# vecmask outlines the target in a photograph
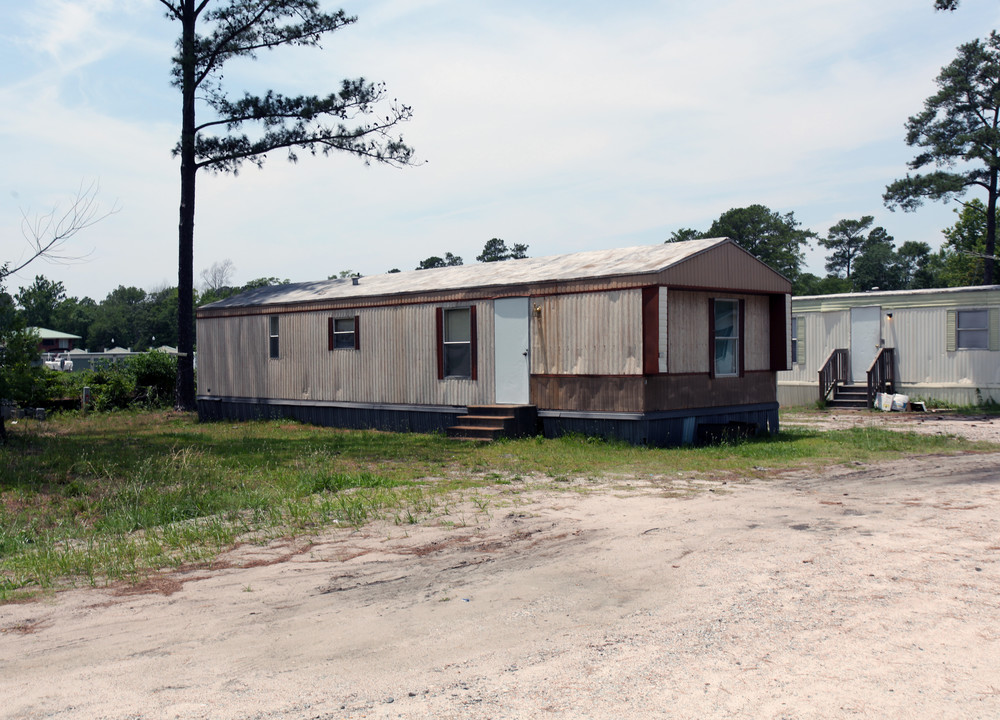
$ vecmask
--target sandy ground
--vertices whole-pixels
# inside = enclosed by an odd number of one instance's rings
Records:
[[[762,473],[763,478],[714,480],[671,474],[614,485],[579,482],[570,490],[509,491],[452,508],[455,527],[372,525],[361,531],[333,531],[307,544],[239,548],[217,566],[164,575],[145,588],[79,589],[38,601],[0,606],[0,718],[649,718],[996,718],[1000,707],[1000,452],[829,468],[821,473]],[[1000,423],[960,421],[969,430],[1000,433]],[[866,413],[844,422],[874,422]]]

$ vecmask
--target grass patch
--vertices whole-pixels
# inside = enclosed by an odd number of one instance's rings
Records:
[[[492,513],[496,493],[516,493],[526,486],[525,479],[548,478],[550,487],[571,487],[572,480],[610,478],[662,478],[684,473],[761,476],[761,470],[893,458],[909,454],[955,452],[996,447],[953,438],[862,428],[826,432],[798,429],[740,444],[693,448],[654,449],[575,436],[549,440],[534,438],[485,445],[453,442],[440,435],[401,434],[312,427],[288,422],[198,423],[193,415],[164,412],[126,412],[59,416],[43,423],[30,421],[10,427],[10,444],[0,449],[0,600],[60,587],[142,581],[156,570],[209,560],[237,543],[309,534],[330,526],[357,527],[377,518],[407,526],[446,514],[456,491],[479,513]]]

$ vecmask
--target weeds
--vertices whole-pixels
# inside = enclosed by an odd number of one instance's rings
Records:
[[[287,422],[197,423],[193,416],[168,412],[120,412],[104,414],[56,416],[47,422],[25,421],[12,428],[9,446],[0,449],[0,600],[67,586],[139,582],[158,569],[208,561],[240,541],[266,542],[272,538],[312,534],[328,527],[357,528],[378,518],[408,526],[432,519],[452,526],[469,522],[460,507],[465,501],[487,517],[497,498],[482,489],[525,487],[536,481],[550,488],[574,489],[573,479],[615,477],[654,479],[687,474],[702,476],[736,472],[759,477],[760,469],[890,458],[912,453],[961,451],[978,447],[955,438],[918,436],[869,428],[825,432],[798,430],[735,445],[659,450],[581,437],[533,438],[483,446],[454,443],[439,435],[398,434],[310,427]]]

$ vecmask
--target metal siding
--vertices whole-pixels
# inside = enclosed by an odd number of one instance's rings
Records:
[[[796,365],[801,366],[807,366],[809,362],[809,357],[807,353],[807,348],[806,341],[808,336],[806,329],[805,318],[801,316],[796,316],[794,320],[796,324],[797,350]]]
[[[668,339],[669,372],[673,374],[709,372],[709,338],[708,295],[704,293],[671,290],[668,313],[670,333]]]
[[[532,318],[531,373],[537,375],[639,375],[642,371],[642,316],[641,289],[542,297],[532,301],[541,311]]]
[[[664,287],[659,287],[659,310],[658,319],[659,323],[658,334],[658,371],[665,374],[669,368],[668,340],[669,342],[668,301],[668,288]]]
[[[434,314],[437,305],[398,306],[334,313],[333,317],[357,316],[364,329],[360,350],[328,350],[327,328],[330,311],[279,314],[279,359],[268,359],[268,315],[200,319],[198,327],[199,351],[199,393],[204,395],[297,400],[449,405],[460,406],[493,402],[493,358],[483,345],[493,337],[492,302],[477,302],[479,379],[437,379],[437,356]]]
[[[896,348],[898,385],[921,386],[917,393],[928,397],[935,396],[935,389],[952,387],[988,390],[1000,386],[1000,354],[986,350],[948,350],[949,334],[949,315],[955,312],[952,307],[921,307],[893,308],[893,319],[885,319],[883,330],[886,346]],[[779,373],[779,383],[817,383],[817,370],[833,349],[850,347],[850,310],[801,313],[805,323],[806,364],[796,365],[792,371]]]
[[[692,292],[671,289],[668,311],[668,322],[670,330],[667,353],[670,373],[709,373],[709,298],[745,300],[745,320],[741,340],[744,345],[745,371],[770,370],[770,301],[767,295],[746,295],[729,292]]]
[[[721,291],[749,291],[771,293],[787,293],[790,289],[789,281],[735,244],[727,244],[714,249],[710,252],[697,255],[660,273],[657,277],[659,283],[664,285],[697,288],[715,288]]]
[[[264,391],[268,357],[268,320],[267,316],[199,320],[197,328],[198,350],[198,390],[200,394],[222,395],[249,394],[256,396]]]
[[[745,319],[741,340],[744,344],[745,371],[751,371],[770,370],[770,300],[768,296],[749,296],[740,298],[745,301]]]
[[[887,346],[895,347],[899,382],[909,384],[953,384],[984,389],[1000,385],[1000,353],[984,350],[962,350],[946,351],[947,343],[948,308],[914,308],[894,311],[892,321],[887,321],[886,338]]]

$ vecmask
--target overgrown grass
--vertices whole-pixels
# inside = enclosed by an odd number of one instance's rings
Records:
[[[931,437],[866,428],[826,432],[795,429],[780,436],[734,445],[695,448],[653,449],[580,437],[536,438],[483,445],[458,443],[437,435],[401,434],[320,428],[285,422],[197,423],[193,416],[173,413],[130,412],[58,416],[46,422],[24,421],[11,428],[11,443],[0,450],[0,601],[36,591],[76,585],[140,581],[158,569],[209,560],[236,543],[310,534],[329,526],[360,527],[377,517],[402,524],[428,521],[443,512],[457,490],[481,511],[488,511],[488,492],[500,487],[511,493],[513,481],[525,478],[560,480],[608,477],[655,478],[695,472],[705,477],[764,476],[775,469],[898,457],[902,455],[990,449],[950,437]]]

